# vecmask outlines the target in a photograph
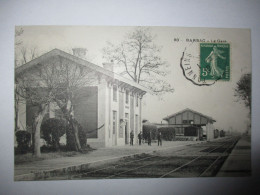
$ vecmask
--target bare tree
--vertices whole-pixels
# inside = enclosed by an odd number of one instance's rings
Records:
[[[19,95],[17,95],[19,92],[19,87],[17,87],[17,81],[15,81],[15,88],[14,92],[15,100],[15,131],[17,131],[19,129],[18,124],[18,105],[21,100]],[[23,33],[24,32],[23,28],[18,28],[18,26],[15,30],[15,45],[16,49],[23,43],[21,39],[20,38],[20,37]],[[18,55],[19,56],[16,50],[15,51],[15,66],[16,68],[19,64],[19,59]]]
[[[34,46],[30,48],[30,53],[29,51],[30,57],[29,55],[29,60],[32,60],[36,58],[37,56],[38,58],[37,48],[38,47]]]
[[[22,64],[28,63],[27,62],[32,60],[36,58],[37,56],[37,48],[36,46],[28,47],[23,46],[23,48],[22,46],[20,50],[22,61],[21,59]]]
[[[77,64],[74,64],[70,61],[58,57],[50,62],[43,63],[31,70],[19,75],[17,75],[16,79],[19,90],[19,96],[26,100],[27,104],[29,102],[31,106],[35,106],[37,111],[36,111],[33,124],[34,140],[34,151],[36,156],[40,156],[40,129],[43,119],[44,115],[47,113],[49,104],[51,103],[56,103],[56,105],[62,112],[64,117],[68,122],[69,127],[71,128],[74,135],[73,137],[75,145],[74,148],[77,151],[81,151],[81,145],[79,139],[79,123],[75,120],[74,113],[74,108],[77,103],[75,100],[80,93],[79,92],[84,86],[88,86],[96,81],[95,80],[96,74],[92,71],[84,67]]]
[[[235,92],[235,96],[240,100],[244,101],[245,105],[245,106],[249,108],[251,114],[251,73],[247,73],[249,74],[243,74],[240,79],[236,84]]]
[[[16,108],[17,109],[19,108],[19,104],[24,103],[28,104],[32,107],[36,108],[35,111],[33,119],[33,127],[35,128],[32,128],[33,132],[33,151],[35,156],[39,157],[41,156],[40,147],[40,128],[44,117],[48,110],[49,103],[52,101],[53,97],[53,89],[44,87],[44,86],[40,78],[39,69],[32,73],[28,71],[18,75],[17,74],[15,79],[16,83],[16,96],[19,97]]]
[[[15,32],[15,67],[17,67],[27,62],[28,61],[35,59],[37,56],[37,47],[35,46],[29,48],[24,46],[23,41],[21,37],[22,36],[24,32],[23,28],[16,27]],[[19,102],[21,102],[22,101],[21,96],[20,96],[16,94],[20,93],[20,88],[21,87],[17,86],[17,81],[15,81],[15,88],[14,92],[15,98],[15,131],[16,131],[21,127],[18,127],[18,110],[19,110],[18,106]],[[29,50],[29,54],[28,52]]]
[[[122,68],[120,72],[121,75],[126,75],[134,81],[147,87],[157,94],[161,94],[167,92],[173,92],[174,90],[172,86],[167,82],[165,81],[165,77],[169,71],[166,70],[168,66],[166,62],[162,60],[160,56],[161,48],[154,44],[153,41],[156,38],[150,32],[149,28],[137,27],[134,32],[127,34],[125,40],[118,45],[115,45],[111,43],[108,43],[108,46],[103,49],[104,56],[108,61],[112,60],[118,65]]]
[[[75,101],[80,94],[80,90],[84,87],[88,86],[94,83],[96,75],[92,70],[86,68],[72,63],[63,59],[59,59],[58,63],[48,65],[44,69],[42,73],[42,77],[46,84],[47,82],[49,87],[55,88],[54,100],[58,106],[61,110],[65,119],[67,120],[70,127],[73,130],[75,142],[75,147],[73,148],[77,151],[81,151],[81,145],[79,139],[79,123],[75,120],[74,113],[74,108],[77,104],[77,101]]]
[[[16,38],[15,42],[15,46],[18,46],[22,44],[22,40],[19,39],[19,38],[23,33],[24,32],[23,28],[16,28],[15,31],[15,38]]]
[[[21,46],[23,42],[20,38],[24,31],[23,28],[20,28],[16,27],[15,32],[15,66],[16,68],[19,64],[19,57],[18,57],[19,55],[17,51],[17,49]]]
[[[22,64],[25,64],[27,61],[27,48],[23,46],[20,51],[22,56]]]
[[[38,50],[37,46],[31,46],[25,45],[23,41],[22,36],[24,32],[24,29],[19,27],[16,27],[15,32],[15,67],[17,67],[25,63],[38,57]]]

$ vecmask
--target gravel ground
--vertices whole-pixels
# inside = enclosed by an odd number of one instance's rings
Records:
[[[227,148],[227,146],[216,149],[213,152],[212,150],[217,147],[221,145],[226,142],[219,142],[213,143],[205,142],[203,143],[194,145],[170,148],[166,147],[156,151],[145,153],[145,149],[141,149],[144,153],[128,157],[125,157],[115,161],[108,163],[90,167],[86,169],[79,172],[75,172],[65,176],[61,177],[54,177],[48,179],[102,179],[113,178],[111,179],[120,178],[157,178],[166,175],[163,177],[198,177],[202,173],[220,156],[219,160],[214,163],[210,168],[203,176],[215,176],[217,172],[223,163],[227,156],[227,154],[222,154]],[[194,159],[197,159],[182,168],[178,168]],[[208,153],[210,150],[213,153]]]

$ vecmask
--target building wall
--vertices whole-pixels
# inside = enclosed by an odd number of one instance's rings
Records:
[[[207,124],[208,123],[208,119],[204,117],[201,117],[201,124]]]
[[[135,94],[134,99],[134,143],[137,144],[138,142],[138,135],[141,130],[140,116],[141,114],[140,115],[140,110],[141,102],[139,97],[138,94]]]
[[[200,115],[189,111],[186,111],[170,118],[169,120],[169,124],[183,124],[183,120],[193,120],[193,123],[196,124],[204,124],[204,125],[208,123],[208,119]]]
[[[140,132],[144,131],[143,130],[143,129],[142,126],[143,128],[142,121],[143,121],[142,114],[142,98],[140,98],[140,102],[139,111],[139,124]]]
[[[118,132],[117,140],[118,138],[118,144],[116,145],[125,145],[125,129],[124,122],[125,118],[124,114],[124,110],[125,96],[124,98],[125,90],[123,88],[119,88],[118,93],[119,98],[118,101],[118,122],[117,126]]]
[[[132,94],[129,88],[129,100],[126,104],[126,92],[127,88],[120,88],[116,85],[109,84],[104,78],[102,78],[97,86],[88,87],[81,90],[80,98],[76,100],[76,103],[74,111],[74,116],[80,123],[87,132],[95,129],[99,129],[88,136],[87,142],[90,146],[95,148],[124,145],[130,143],[130,131],[134,130],[134,143],[138,142],[137,135],[143,129],[141,124],[142,118],[141,111],[142,102],[140,98],[136,99],[137,94]],[[32,123],[33,108],[29,108],[28,103],[27,106],[24,104],[20,105],[19,118],[24,127],[25,126]],[[55,112],[59,109],[55,103],[50,103],[48,117],[52,118],[57,117]],[[116,131],[113,138],[113,111],[116,111]],[[117,86],[117,100],[113,101],[113,86]],[[127,114],[129,122],[125,123]],[[125,130],[127,124],[127,133]],[[88,97],[90,93],[92,97]],[[138,99],[138,107],[136,102]]]
[[[188,120],[188,112],[186,111],[182,113],[182,120]]]
[[[88,138],[88,144],[92,147],[96,148],[105,147],[106,145],[105,138],[106,140],[106,127],[107,129],[106,120],[106,97],[107,91],[106,86],[107,88],[105,80],[100,80],[100,82],[98,86],[97,87],[97,115],[96,119],[97,123],[97,128],[101,128],[97,130],[97,138]]]
[[[176,124],[182,124],[182,115],[180,114],[176,116]]]
[[[124,138],[124,129],[122,124],[121,126],[121,122],[123,125],[124,115],[124,92],[123,90],[119,90],[119,121],[118,125],[119,131],[118,137],[120,138]]]
[[[98,129],[97,131],[98,125],[98,89],[97,85],[92,87],[85,87],[81,89],[76,100],[75,101],[74,111],[74,115],[76,119],[81,125],[83,129],[87,134],[87,138],[89,139],[94,138],[99,138],[98,135]],[[99,93],[102,95],[102,92]]]
[[[26,125],[26,106],[25,101],[22,97],[21,100],[23,102],[19,102],[18,107],[18,120],[17,118],[18,124],[18,128],[21,130],[27,130]]]
[[[135,99],[136,93],[131,94],[135,88],[126,83],[120,83],[120,82],[102,74],[93,73],[93,76],[96,76],[96,83],[91,87],[96,86],[92,89],[98,90],[95,92],[91,92],[82,90],[81,92],[86,95],[90,93],[95,95],[91,97],[82,97],[76,101],[79,104],[75,106],[74,113],[75,118],[78,119],[87,132],[99,128],[99,129],[88,137],[87,143],[92,147],[101,147],[117,145],[126,145],[126,139],[128,143],[131,128],[135,133],[135,142],[137,142],[137,135],[141,129],[141,102],[139,98],[138,107],[136,107],[136,101]],[[27,106],[21,104],[19,111],[19,123],[20,129],[24,129],[28,124],[32,125],[32,120],[33,110]],[[57,107],[54,103],[50,103],[50,112],[48,113],[48,117],[55,118]],[[55,56],[42,61],[46,64],[50,62],[60,64],[60,56]],[[116,113],[115,120],[116,118],[116,130],[113,137],[113,112]],[[113,86],[117,87],[117,101],[113,101]],[[126,114],[128,114],[128,131],[126,136],[124,121],[125,121]],[[129,91],[129,101],[127,105],[125,102],[127,88]],[[63,57],[64,62],[70,62],[68,63],[77,65],[76,62],[66,59],[68,58]],[[32,69],[28,74],[32,75],[35,71]],[[122,88],[117,85],[122,84]]]
[[[125,145],[130,143],[130,133],[132,129],[134,132],[134,143],[137,143],[137,136],[140,131],[142,127],[141,122],[142,117],[141,114],[141,100],[138,96],[138,107],[136,104],[136,94],[132,94],[128,88],[123,87],[119,87],[115,84],[107,83],[107,99],[106,97],[107,103],[106,107],[108,110],[106,116],[108,119],[108,124],[106,130],[106,146],[120,146]],[[116,113],[116,121],[117,123],[115,135],[113,135],[113,114],[114,110]],[[113,98],[113,87],[117,86],[117,99],[116,102]],[[129,99],[127,104],[126,102],[127,94],[126,92],[128,89],[128,97]]]
[[[125,89],[124,96],[124,113],[125,125],[124,129],[125,127],[124,139],[125,137],[125,144],[129,144],[130,142],[130,134],[131,130],[130,125],[130,93],[128,90],[128,103],[126,103],[127,94]]]
[[[195,114],[194,117],[194,124],[200,124],[201,122],[201,117],[199,115]]]
[[[206,126],[206,128],[207,140],[211,140],[214,139],[214,132],[213,134],[214,128],[213,123],[207,118],[203,116],[198,114],[191,111],[185,111],[183,112],[178,114],[170,118],[169,117],[168,124],[177,125],[182,125],[179,127],[175,127],[176,131],[176,134],[178,134],[182,135],[183,133],[183,125],[185,126],[183,122],[183,120],[191,121],[192,119],[193,123],[193,124],[198,125]],[[187,123],[186,125],[188,125]]]
[[[134,97],[132,93],[130,96],[130,132],[133,131],[134,131]]]
[[[214,127],[212,123],[207,123],[206,128],[207,141],[210,141],[214,139]]]
[[[187,120],[193,120],[194,122],[194,119],[195,115],[198,115],[193,113],[193,112],[188,112],[188,115]]]
[[[105,127],[105,139],[106,137],[105,145],[106,147],[111,146],[112,146],[112,85],[106,82],[106,96],[105,100],[106,104],[105,109],[106,117],[105,122],[106,120]]]
[[[112,105],[111,109],[111,113],[112,123],[111,121],[112,127],[112,146],[117,146],[118,144],[118,137],[119,131],[118,131],[119,115],[119,89],[117,84],[114,84],[112,87],[112,91],[111,95],[112,95],[111,101],[112,99],[111,105]],[[113,112],[116,112],[115,130],[115,134],[113,134]],[[116,87],[117,91],[116,96],[116,102],[113,98],[113,87]]]

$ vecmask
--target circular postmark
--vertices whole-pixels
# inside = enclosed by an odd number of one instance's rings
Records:
[[[195,85],[200,86],[210,86],[214,84],[220,80],[228,81],[230,78],[230,45],[227,43],[207,43],[191,43],[187,46],[185,48],[183,52],[180,61],[180,66],[182,70],[184,77]]]

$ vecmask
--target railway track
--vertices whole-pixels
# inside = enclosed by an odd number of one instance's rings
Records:
[[[180,175],[184,176],[184,174],[181,174],[183,172],[188,169],[193,169],[197,166],[201,168],[203,170],[197,175],[189,175],[192,176],[197,177],[208,176],[212,176],[210,170],[212,170],[212,167],[220,161],[221,159],[224,160],[223,152],[224,153],[226,153],[228,149],[229,149],[235,144],[237,140],[233,140],[230,142],[224,142],[224,144],[216,147],[207,152],[206,154],[198,156],[190,161],[179,167],[171,171],[166,173],[159,177],[161,178],[169,176],[172,177],[176,176],[176,172],[180,172]],[[216,150],[220,150],[221,152],[217,157],[213,156],[208,157],[210,158],[204,158],[206,157],[212,153],[218,151]],[[207,161],[210,162],[212,162],[208,165]],[[206,161],[206,169],[205,166],[205,162],[202,161]]]
[[[181,177],[201,177],[214,176],[223,163],[237,141],[238,137],[232,137],[214,141],[182,148],[174,151],[172,148],[167,148],[151,154],[143,154],[125,158],[120,160],[98,168],[90,168],[79,173],[72,173],[68,179],[95,179],[130,178],[158,178]]]

